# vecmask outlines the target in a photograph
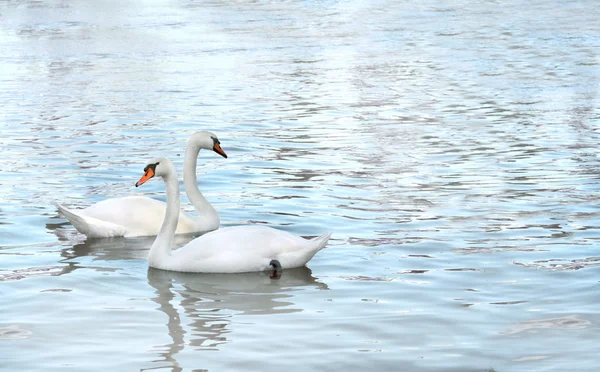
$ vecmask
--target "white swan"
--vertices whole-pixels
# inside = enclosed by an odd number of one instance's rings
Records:
[[[167,209],[160,231],[151,247],[149,254],[149,266],[159,269],[184,272],[231,273],[261,271],[272,268],[278,269],[299,267],[306,264],[318,251],[325,247],[331,234],[326,233],[316,238],[309,240],[287,232],[264,226],[252,225],[221,228],[198,237],[179,249],[171,251],[178,220],[177,215],[179,208],[179,191],[176,170],[167,158],[161,157],[152,160],[144,169],[145,173],[136,184],[136,188],[155,176],[161,176],[166,184],[167,198]]]
[[[102,238],[122,236],[126,237],[147,236],[157,235],[164,217],[167,207],[166,203],[145,196],[129,196],[118,198],[113,198],[102,201],[83,209],[71,210],[59,204],[55,204],[61,214],[67,218],[76,229],[90,238]],[[199,213],[199,217],[192,217],[181,211],[179,215],[176,233],[203,233],[218,229],[220,221],[217,211],[203,196],[198,188],[196,173],[197,159],[200,149],[210,149],[227,159],[226,153],[221,149],[219,140],[213,133],[204,131],[193,134],[188,141],[185,153],[184,164],[184,187],[191,203]]]

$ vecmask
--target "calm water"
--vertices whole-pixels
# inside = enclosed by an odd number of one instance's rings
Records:
[[[0,2],[0,369],[5,371],[120,370],[214,371],[269,370],[304,371],[530,371],[597,370],[599,337],[600,139],[600,5],[595,1],[353,1],[235,2],[149,1],[145,2],[16,0]],[[109,197],[141,193],[164,200],[164,184],[154,181],[141,190],[133,187],[148,160],[161,154],[173,159],[180,172],[187,136],[200,129],[217,132],[229,159],[202,151],[198,168],[200,188],[219,211],[223,225],[266,224],[306,236],[334,232],[328,248],[316,255],[306,268],[285,271],[279,281],[261,273],[237,275],[192,275],[148,269],[146,257],[152,238],[85,241],[54,209],[54,201],[80,208]],[[183,195],[184,208],[195,213]]]

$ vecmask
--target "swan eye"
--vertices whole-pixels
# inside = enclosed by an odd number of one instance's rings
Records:
[[[150,170],[151,168],[154,172],[156,167],[156,166],[160,164],[158,161],[157,163],[153,164],[149,164],[145,166],[143,170],[145,171],[143,172],[147,172],[149,168]]]
[[[220,142],[217,137],[213,136],[209,137],[213,140],[213,144],[216,145],[216,144],[220,144]]]

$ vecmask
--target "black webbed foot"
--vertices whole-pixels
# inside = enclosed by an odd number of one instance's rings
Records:
[[[277,260],[272,260],[271,259],[270,264],[273,268],[273,273],[270,275],[271,279],[277,279],[281,278],[282,271],[282,267],[279,261]]]

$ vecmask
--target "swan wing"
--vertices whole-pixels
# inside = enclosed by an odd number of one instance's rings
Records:
[[[157,235],[165,215],[166,203],[151,198],[140,196],[129,196],[127,197],[106,199],[87,208],[79,210],[69,210],[63,206],[56,205],[59,210],[74,226],[80,232],[90,237],[106,237],[123,236],[128,237]],[[176,234],[196,232],[197,223],[193,218],[182,212],[179,216]]]
[[[177,271],[225,273],[260,271],[270,267],[271,260],[278,260],[283,268],[292,268],[305,265],[318,251],[325,247],[330,235],[329,232],[317,238],[309,240],[282,230],[275,229],[264,226],[250,225],[223,228],[203,235],[195,239],[187,245],[173,252],[166,269]]]
[[[120,236],[125,236],[127,230],[122,226],[92,217],[82,215],[59,204],[55,204],[57,208],[62,215],[69,220],[74,227],[80,232],[91,238],[104,238]]]

